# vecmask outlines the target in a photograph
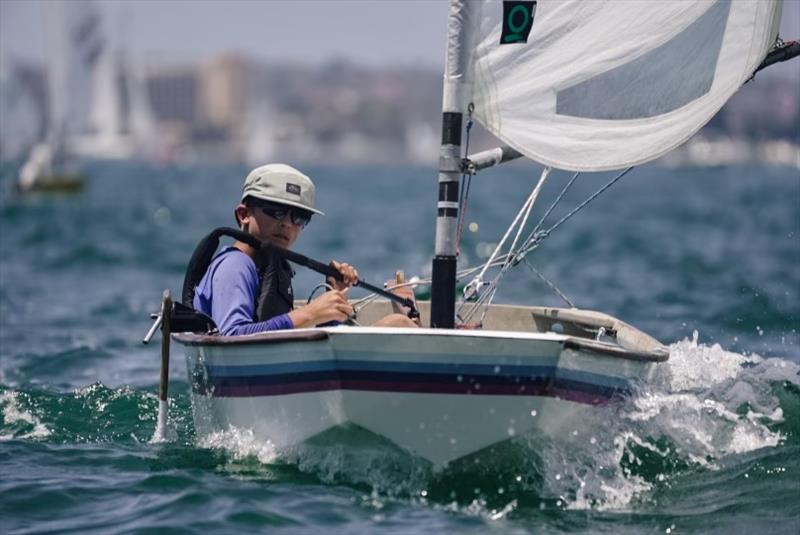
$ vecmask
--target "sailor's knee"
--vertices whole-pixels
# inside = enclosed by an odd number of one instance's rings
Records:
[[[395,313],[384,317],[373,324],[373,326],[380,327],[405,327],[416,328],[420,326],[403,314]]]

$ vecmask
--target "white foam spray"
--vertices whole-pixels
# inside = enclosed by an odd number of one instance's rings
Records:
[[[593,422],[588,422],[574,434],[556,443],[538,443],[546,467],[545,490],[561,496],[567,508],[578,509],[628,510],[640,500],[646,500],[648,491],[669,478],[669,473],[659,474],[654,482],[635,475],[636,467],[643,464],[640,454],[663,459],[665,465],[688,464],[715,471],[723,458],[779,445],[784,438],[769,425],[783,421],[783,412],[772,386],[783,381],[800,384],[800,365],[780,358],[765,359],[757,355],[744,355],[724,350],[717,344],[709,346],[698,343],[699,334],[695,332],[691,340],[685,339],[671,345],[669,361],[656,367],[653,379],[615,412]]]
[[[514,442],[539,461],[511,466],[510,473],[519,474],[516,479],[532,483],[508,498],[507,507],[490,508],[481,494],[469,505],[429,504],[435,507],[453,507],[461,513],[503,518],[517,507],[517,499],[529,490],[546,501],[552,498],[558,508],[629,511],[648,498],[648,493],[674,476],[674,467],[690,465],[709,470],[717,469],[725,457],[779,445],[784,437],[770,426],[783,420],[783,414],[773,384],[785,381],[800,385],[800,365],[783,359],[739,354],[699,343],[697,335],[670,345],[670,361],[656,366],[652,379],[621,405],[599,410],[597,417],[558,437],[532,436],[514,437]],[[378,490],[369,499],[379,505],[393,496],[411,496],[413,500],[427,505],[426,487],[436,476],[423,461],[384,443],[347,431],[343,442],[331,441],[297,447],[290,451],[277,451],[271,442],[260,441],[248,430],[229,429],[201,438],[200,446],[228,450],[236,460],[252,457],[265,464],[280,460],[291,463],[329,483],[365,483]],[[664,473],[644,476],[636,469],[646,463],[660,462],[664,464]]]
[[[269,439],[265,442],[255,437],[251,429],[239,429],[232,426],[224,430],[211,433],[200,438],[198,445],[205,448],[225,450],[232,455],[235,460],[243,460],[247,458],[255,458],[263,464],[269,464],[275,461],[278,457],[276,448]]]
[[[5,441],[15,439],[28,439],[41,440],[51,435],[51,431],[44,425],[36,415],[20,406],[20,393],[13,391],[0,392],[0,408],[2,408],[4,427],[11,426],[20,427],[20,430],[9,433],[0,434],[0,441]]]

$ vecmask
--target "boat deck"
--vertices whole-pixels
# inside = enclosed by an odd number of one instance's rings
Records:
[[[545,307],[532,307],[508,305],[491,305],[481,329],[460,330],[377,328],[347,328],[348,333],[403,334],[410,336],[448,336],[490,338],[539,338],[547,335],[564,339],[564,348],[587,353],[625,359],[661,362],[668,359],[668,350],[660,342],[632,326],[612,316],[594,311]],[[196,346],[211,346],[265,344],[327,340],[333,333],[345,331],[335,327],[269,332],[245,336],[222,336],[185,333],[174,334],[175,339],[183,345]],[[358,312],[357,319],[360,325],[368,326],[393,311],[388,301],[373,301]],[[429,322],[430,302],[419,302],[419,306],[423,326]]]

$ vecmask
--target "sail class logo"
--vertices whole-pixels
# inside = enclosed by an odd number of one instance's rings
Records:
[[[503,6],[503,23],[500,44],[505,44],[526,43],[531,30],[534,18],[537,2],[535,1],[504,1]]]

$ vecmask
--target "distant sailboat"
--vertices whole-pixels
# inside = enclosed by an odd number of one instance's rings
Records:
[[[137,68],[120,53],[109,46],[100,54],[93,76],[93,96],[90,113],[91,125],[91,133],[70,140],[71,154],[96,159],[127,159],[141,157],[148,159],[157,159],[160,151],[160,138],[146,89],[146,79],[141,70]]]
[[[47,5],[45,14],[49,51],[47,69],[48,92],[46,130],[44,138],[31,149],[27,160],[20,170],[17,186],[18,191],[75,191],[82,186],[85,176],[74,167],[70,171],[69,160],[76,157],[99,159],[158,158],[160,149],[160,139],[146,90],[144,75],[115,48],[103,32],[100,11],[93,0],[77,0],[70,2],[55,2]]]
[[[127,122],[128,130],[133,141],[135,155],[151,160],[155,160],[163,157],[163,147],[162,140],[147,89],[147,81],[144,70],[129,63],[126,63],[125,79],[128,98],[128,113]]]
[[[67,157],[70,152],[69,141],[90,131],[89,113],[92,95],[92,74],[104,45],[100,29],[99,11],[91,0],[78,0],[71,2],[55,2],[47,4],[45,12],[45,32],[47,36],[48,63],[47,68],[48,103],[45,138],[32,148],[25,164],[21,167],[16,187],[20,192],[43,191],[76,191],[82,187],[85,177],[80,171],[68,168]]]
[[[276,114],[265,100],[262,100],[254,106],[254,112],[248,115],[247,125],[245,130],[247,134],[245,142],[243,146],[244,150],[244,159],[248,165],[258,165],[258,162],[270,161],[276,151],[276,135],[275,131],[276,119]]]

